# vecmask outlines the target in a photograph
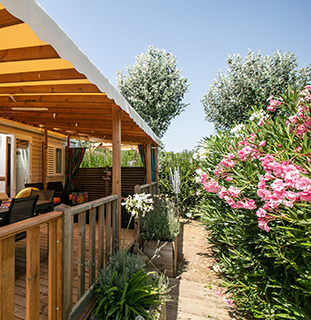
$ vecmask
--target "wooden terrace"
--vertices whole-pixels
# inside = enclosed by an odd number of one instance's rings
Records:
[[[94,301],[94,284],[99,272],[108,260],[111,253],[122,245],[126,230],[118,228],[118,195],[113,195],[73,207],[65,206],[63,212],[54,211],[0,228],[0,283],[1,319],[83,319]],[[135,240],[139,239],[139,228],[127,231],[125,242],[125,246],[128,251],[133,245]],[[136,191],[157,192],[157,182],[136,188]],[[15,243],[15,235],[23,231],[27,231],[27,238]],[[118,237],[122,238],[122,243],[118,242]]]

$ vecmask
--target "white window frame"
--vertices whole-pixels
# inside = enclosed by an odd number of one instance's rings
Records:
[[[65,171],[65,148],[59,145],[48,145],[48,149],[47,172],[47,176],[50,177],[54,177],[63,176]],[[56,173],[56,151],[57,149],[61,149],[62,151],[62,157],[61,162],[62,166],[61,171],[60,173]]]

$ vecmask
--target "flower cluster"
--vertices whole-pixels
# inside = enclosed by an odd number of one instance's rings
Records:
[[[241,131],[246,127],[242,124],[238,124],[238,125],[231,129],[230,132],[233,135],[237,137],[239,137],[241,135]]]
[[[140,194],[134,194],[132,197],[130,194],[122,204],[130,212],[132,216],[138,216],[139,213],[145,214],[145,213],[150,211],[153,210],[153,199],[148,197],[151,197],[151,194],[147,194],[144,193]]]
[[[204,147],[202,147],[198,149],[197,152],[196,151],[193,155],[193,158],[196,160],[202,161],[206,159],[206,151]]]
[[[295,155],[292,159],[285,161],[278,160],[279,155],[284,151],[273,154],[266,149],[267,141],[259,138],[263,124],[270,117],[263,112],[256,112],[250,117],[253,120],[260,118],[258,132],[252,133],[248,136],[240,138],[235,147],[230,145],[229,147],[230,153],[224,156],[213,172],[215,177],[210,177],[199,168],[196,173],[200,176],[197,180],[202,184],[204,189],[208,192],[217,194],[220,199],[224,199],[231,208],[236,209],[241,209],[256,210],[256,214],[259,228],[268,232],[270,230],[268,223],[274,219],[284,217],[284,214],[280,214],[279,207],[292,208],[295,202],[307,201],[311,201],[311,180],[306,176],[308,172],[295,163]],[[225,182],[221,183],[221,180],[229,181],[233,181],[233,177],[237,178],[235,171],[235,167],[239,163],[249,161],[257,161],[257,166],[264,173],[260,175],[256,191],[259,198],[256,203],[261,205],[258,210],[254,199],[245,198],[241,189],[233,185],[226,187]],[[311,131],[311,122],[310,111],[307,102],[311,101],[311,86],[306,86],[300,95],[296,114],[288,118],[285,124],[291,128],[290,132],[298,138],[298,143],[303,144],[311,138],[304,135]],[[270,96],[267,111],[275,112],[277,108],[282,106],[282,102],[271,97]],[[303,156],[307,161],[311,162],[311,153],[299,154],[303,148],[299,146],[293,150],[298,155]],[[240,133],[244,126],[240,125],[231,130],[231,133]],[[282,147],[282,144],[277,144],[276,147]],[[273,125],[271,120],[268,125]],[[241,137],[239,134],[235,137]]]

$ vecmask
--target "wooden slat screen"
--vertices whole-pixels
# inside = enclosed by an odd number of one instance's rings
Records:
[[[112,191],[111,179],[108,184],[109,192],[110,193],[106,194],[106,181],[103,180],[103,171],[106,168],[80,168],[74,178],[75,187],[77,191],[83,191],[88,192],[89,200],[90,201],[106,196],[110,195]],[[121,190],[122,196],[126,197],[128,194],[133,194],[134,186],[138,184],[143,186],[146,173],[144,167],[122,167],[121,172]],[[111,171],[113,169],[109,168]]]

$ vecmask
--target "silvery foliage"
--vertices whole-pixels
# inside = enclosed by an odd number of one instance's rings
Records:
[[[278,96],[288,85],[300,87],[307,83],[310,83],[311,77],[311,65],[306,66],[298,70],[297,56],[291,53],[283,53],[276,51],[272,56],[262,56],[259,51],[256,55],[253,51],[249,51],[244,61],[240,54],[228,55],[227,62],[227,75],[220,70],[209,89],[203,96],[202,102],[206,116],[206,120],[214,123],[216,130],[228,129],[237,123],[244,123],[249,117],[248,113],[252,106],[261,106],[264,110],[267,104],[267,100],[271,95]]]
[[[184,110],[188,104],[182,103],[184,95],[188,90],[189,85],[186,78],[181,75],[181,70],[177,68],[177,60],[172,54],[149,45],[147,52],[136,55],[136,61],[133,66],[127,66],[126,71],[127,75],[125,75],[123,70],[117,70],[117,74],[116,83],[121,93],[158,136],[161,138],[167,130],[173,118],[180,114]]]

